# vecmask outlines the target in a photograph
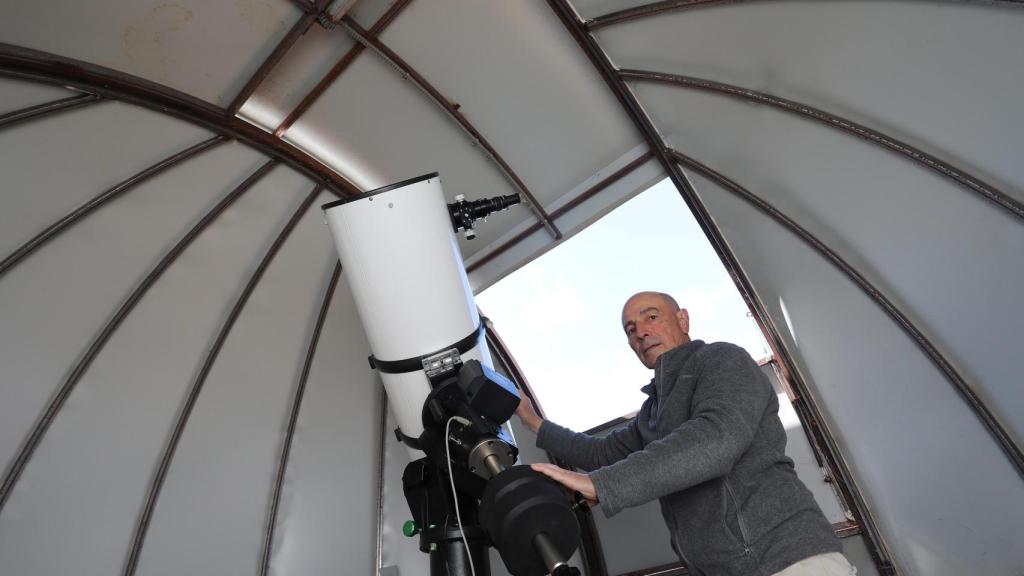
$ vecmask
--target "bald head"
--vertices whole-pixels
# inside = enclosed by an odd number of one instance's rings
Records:
[[[624,305],[623,310],[623,323],[625,323],[625,315],[627,308],[635,299],[641,298],[660,299],[662,302],[665,309],[673,313],[679,311],[680,307],[675,299],[670,295],[665,293],[653,291],[643,291],[635,294],[628,299]]]
[[[667,294],[659,292],[646,291],[635,294],[626,301],[622,313],[622,325],[631,347],[645,366],[653,369],[659,356],[689,341],[689,323],[688,312],[680,307],[674,298]]]

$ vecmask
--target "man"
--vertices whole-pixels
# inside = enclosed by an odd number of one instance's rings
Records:
[[[708,576],[848,576],[857,572],[840,553],[841,545],[808,489],[797,478],[792,460],[784,454],[786,435],[778,415],[778,400],[770,384],[751,357],[737,345],[690,340],[688,313],[666,294],[645,291],[629,298],[622,311],[622,325],[631,347],[645,367],[655,370],[653,380],[641,389],[649,396],[629,425],[601,438],[574,432],[540,418],[528,402],[521,402],[517,412],[525,426],[537,433],[537,446],[590,473],[574,473],[549,464],[534,464],[534,468],[595,503],[599,501],[607,517],[658,498],[676,552],[692,573]]]

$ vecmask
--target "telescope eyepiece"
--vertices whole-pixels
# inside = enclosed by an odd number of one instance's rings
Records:
[[[519,194],[507,195],[468,201],[461,195],[455,196],[455,202],[448,205],[454,232],[464,231],[468,240],[475,237],[474,223],[478,220],[483,219],[494,213],[520,203],[521,200]]]

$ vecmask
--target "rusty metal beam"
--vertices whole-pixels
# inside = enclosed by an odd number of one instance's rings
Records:
[[[25,466],[70,394],[113,334],[136,305],[167,269],[196,238],[206,228],[277,164],[277,160],[270,160],[242,182],[221,200],[163,256],[159,262],[133,290],[107,323],[93,339],[82,357],[72,368],[68,376],[37,421],[6,470],[0,485],[0,514]]]
[[[902,310],[859,272],[828,246],[798,223],[781,212],[771,204],[722,174],[686,155],[673,150],[672,154],[677,161],[714,182],[727,191],[739,197],[787,229],[839,270],[890,317],[944,375],[1000,447],[1020,475],[1024,479],[1024,454],[1013,438],[954,366]]]
[[[584,25],[587,30],[591,32],[612,25],[668,13],[704,7],[731,4],[736,4],[754,0],[663,0],[605,14],[586,21]],[[962,3],[1016,7],[1024,6],[1024,0],[947,0]]]
[[[76,109],[101,101],[99,96],[87,93],[69,97],[29,107],[17,110],[0,115],[0,130],[7,128],[22,122],[42,118],[54,113]]]
[[[266,576],[269,572],[274,536],[281,496],[291,448],[308,378],[324,324],[331,305],[341,272],[341,265],[339,261],[334,268],[327,286],[307,348],[305,358],[291,405],[288,421],[275,476],[269,508],[260,563],[259,576]]]
[[[411,81],[437,105],[471,138],[487,157],[493,161],[505,177],[519,193],[555,239],[562,239],[562,234],[543,207],[509,165],[494,148],[460,111],[458,106],[454,104],[441,93],[397,54],[378,39],[372,36],[353,19],[346,15],[338,23],[358,42],[377,54]]]
[[[229,116],[224,109],[169,87],[118,71],[66,57],[8,44],[0,43],[0,77],[5,76],[58,85],[70,85],[102,97],[120,100],[176,117],[211,130],[216,133],[238,140],[268,156],[283,161],[316,182],[322,182],[330,192],[340,197],[360,194],[361,190],[334,170],[296,147],[240,119]]]
[[[566,204],[551,212],[551,218],[556,220],[599,193],[609,186],[632,172],[653,158],[653,152],[647,151],[639,157],[592,186]],[[509,240],[498,246],[466,268],[467,273],[473,272],[521,242],[542,228],[542,224],[538,222],[533,224]]]
[[[282,60],[287,52],[318,18],[328,3],[328,0],[318,0],[311,10],[306,10],[298,20],[280,41],[271,53],[245,85],[227,108],[227,115],[236,116],[239,110],[271,72],[276,65]]]
[[[114,198],[118,197],[160,173],[186,160],[227,140],[224,136],[214,136],[173,155],[131,176],[91,199],[52,224],[18,247],[0,262],[0,278],[21,261],[58,235]]]
[[[956,184],[1007,211],[1018,218],[1024,219],[1024,204],[992,185],[930,154],[888,135],[836,115],[802,103],[741,87],[695,77],[642,70],[622,69],[618,72],[621,79],[658,83],[693,89],[732,97],[751,102],[768,105],[774,108],[810,119],[868,141],[917,163],[951,180]]]
[[[123,570],[123,576],[134,576],[138,562],[152,516],[168,471],[185,428],[208,376],[223,346],[235,323],[264,274],[295,227],[322,190],[322,185],[318,184],[300,204],[267,251],[236,300],[206,355],[202,366],[186,396],[182,407],[176,419],[167,444],[157,465],[134,531]]]
[[[565,0],[548,0],[549,5],[595,67],[653,151],[708,239],[769,342],[779,351],[779,361],[788,368],[801,394],[806,392],[807,386],[797,371],[791,369],[796,364],[786,348],[782,345],[784,341],[762,302],[708,211],[677,163],[673,155],[628,85],[618,75],[617,70],[591,34],[587,31],[572,6]],[[843,457],[833,436],[826,435],[830,451],[828,455],[838,474],[839,484],[846,486],[853,498],[854,510],[858,523],[863,526],[872,544],[871,549],[881,573],[892,571],[892,560],[865,502],[856,487],[850,468]],[[821,413],[815,409],[813,416],[821,419]]]
[[[842,539],[858,535],[862,533],[860,526],[856,522],[850,521],[845,521],[843,522],[833,523],[832,527],[838,538]]]
[[[345,54],[284,119],[274,131],[274,135],[280,138],[316,101],[351,64],[364,51],[365,47],[357,42]],[[410,4],[412,0],[395,0],[384,14],[373,25],[368,32],[368,36],[377,37],[390,25],[406,6]]]

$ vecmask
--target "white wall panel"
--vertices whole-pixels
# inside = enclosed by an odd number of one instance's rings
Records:
[[[20,109],[77,95],[79,93],[59,87],[5,78],[0,77],[0,115]]]
[[[582,18],[587,19],[593,18],[617,11],[651,3],[651,0],[575,0],[572,4],[580,14]]]
[[[180,0],[172,3],[159,0],[95,0],[85,4],[72,0],[58,0],[53,2],[7,2],[4,8],[4,17],[0,22],[0,37],[4,42],[83,60],[132,74],[172,87],[221,106],[227,106],[302,13],[290,2],[269,2]]]
[[[49,400],[64,381],[73,366],[116,309],[157,260],[219,197],[258,166],[258,155],[239,145],[223,145],[167,172],[105,206],[34,253],[0,279],[0,364],[3,368],[0,384],[0,456],[5,468]],[[17,183],[18,171],[6,173]],[[25,153],[35,155],[34,149],[26,148]],[[24,165],[32,162],[22,157]]]
[[[700,76],[789,98],[859,121],[947,159],[1024,201],[1024,168],[1019,161],[1024,118],[1018,111],[1019,95],[1024,88],[1024,44],[1020,41],[1024,12],[1018,7],[998,7],[976,2],[939,1],[864,2],[850,0],[823,2],[793,1],[753,1],[712,8],[700,8],[639,20],[598,31],[598,39],[618,66]],[[664,134],[670,127],[659,123]]]
[[[117,102],[102,102],[87,107],[16,125],[0,132],[0,171],[4,176],[0,201],[0,254],[6,255],[48,226],[90,199],[141,170],[210,137],[211,133],[187,123],[137,107]]]
[[[187,573],[256,574],[263,543],[263,530],[285,422],[296,380],[302,367],[307,337],[316,315],[315,305],[298,310],[282,304],[292,298],[305,303],[313,302],[322,289],[322,269],[329,250],[315,206],[310,208],[268,269],[236,322],[209,374],[182,435],[158,501],[139,564],[139,575],[166,575]],[[281,169],[271,174],[259,187],[261,204],[245,203],[224,223],[241,231],[252,231],[260,221],[269,223],[262,238],[248,243],[257,256],[247,261],[249,273],[313,185],[295,172]],[[195,336],[210,345],[217,332]],[[225,308],[235,305],[236,292],[224,298]],[[207,256],[223,259],[231,254],[218,251]],[[225,316],[219,315],[217,331]]]
[[[694,183],[747,271],[787,342],[832,427],[901,570],[910,575],[1013,574],[1024,570],[1024,555],[1012,536],[1024,513],[1024,486],[1004,455],[940,373],[867,297],[792,235],[740,201],[697,176]],[[780,301],[788,312],[784,318]]]
[[[272,573],[281,576],[316,576],[324,574],[373,574],[376,561],[376,540],[380,414],[383,387],[365,360],[370,352],[344,273],[337,287],[312,366],[298,420],[284,487],[275,538]],[[334,248],[330,245],[330,257],[323,260],[329,264],[318,278],[325,287],[336,259]],[[329,244],[329,233],[326,226],[319,222],[318,231]],[[390,431],[383,441],[394,441]]]
[[[68,400],[30,462],[0,518],[0,552],[6,573],[99,575],[120,572],[149,480],[186,391],[233,294],[238,290],[271,226],[279,221],[273,204],[287,200],[287,194],[271,185],[275,179],[298,179],[281,167],[219,219],[163,275],[114,334]],[[57,388],[75,356],[60,353],[59,345],[78,351],[84,348],[134,283],[142,278],[144,266],[129,266],[136,250],[147,249],[145,270],[216,201],[261,163],[255,152],[231,144],[199,158],[184,173],[170,172],[156,179],[138,196],[126,197],[92,217],[0,283],[0,290],[27,282],[26,294],[19,298],[1,297],[0,301],[33,318],[18,320],[28,334],[41,329],[32,353],[5,343],[0,350],[22,353],[20,359],[36,357],[41,366],[28,376],[7,382],[30,386],[44,400]],[[19,443],[42,408],[4,399],[1,422],[21,422],[21,428],[3,433],[4,442]],[[14,372],[19,362],[5,359],[5,371]],[[90,269],[77,268],[76,262],[90,262]],[[20,334],[3,330],[6,339]],[[99,317],[77,314],[84,310]],[[47,319],[46,312],[59,314]]]
[[[351,16],[365,28],[368,29],[385,13],[391,3],[389,0],[359,0],[353,4],[348,13]]]

